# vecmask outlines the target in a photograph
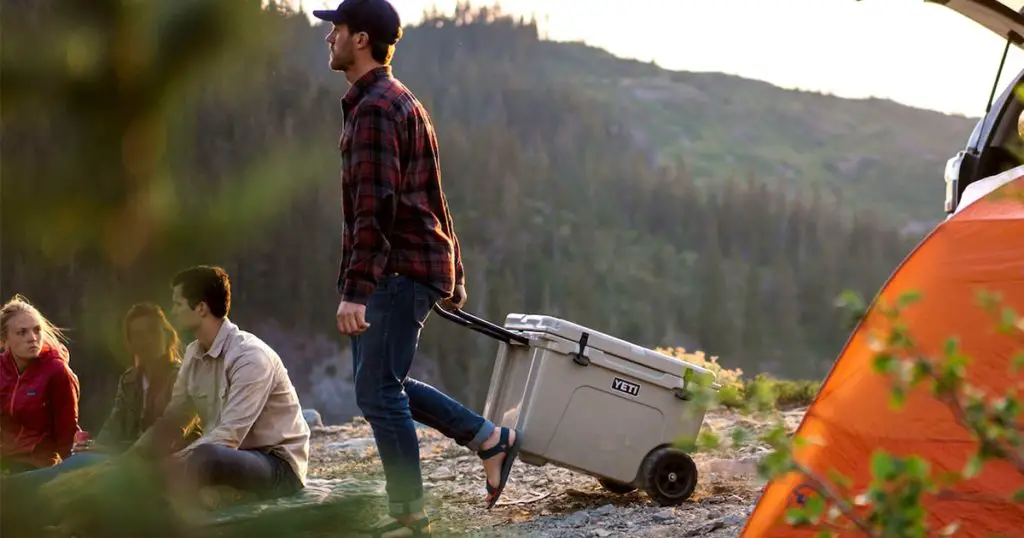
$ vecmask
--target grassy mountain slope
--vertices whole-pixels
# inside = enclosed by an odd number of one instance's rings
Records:
[[[650,64],[616,58],[603,50],[576,43],[539,42],[536,56],[540,67],[551,76],[566,77],[587,88],[588,92],[622,113],[636,140],[661,159],[681,157],[690,165],[698,181],[710,181],[751,172],[764,179],[789,182],[794,188],[816,185],[843,197],[856,207],[874,209],[881,215],[904,219],[934,219],[942,217],[942,172],[946,160],[962,147],[977,120],[909,107],[881,99],[853,100],[810,92],[783,89],[770,84],[723,74],[667,71]]]

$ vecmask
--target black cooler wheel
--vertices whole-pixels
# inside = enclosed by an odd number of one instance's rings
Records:
[[[696,466],[692,459],[683,451],[668,447],[656,450],[647,456],[642,466],[645,483],[645,490],[656,503],[662,506],[674,506],[685,502],[693,493],[697,485],[698,473]]]
[[[601,478],[597,480],[601,486],[606,490],[612,493],[622,495],[630,493],[637,489],[632,485],[604,478]]]

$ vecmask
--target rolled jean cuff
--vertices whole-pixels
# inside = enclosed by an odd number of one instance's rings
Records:
[[[388,508],[388,512],[391,517],[402,517],[421,513],[425,509],[423,497],[412,501],[404,502],[389,502]]]
[[[496,428],[495,424],[485,418],[484,421],[476,433],[471,441],[465,447],[475,452],[479,452],[483,443],[492,435]]]

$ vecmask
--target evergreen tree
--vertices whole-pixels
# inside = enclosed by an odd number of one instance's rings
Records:
[[[700,341],[710,353],[725,357],[733,351],[735,337],[733,319],[729,311],[726,268],[720,247],[716,221],[708,221],[705,229],[706,237],[704,243],[706,247],[702,251],[698,263],[699,287],[699,303],[698,332]]]
[[[765,328],[767,320],[765,318],[766,314],[762,291],[761,268],[754,264],[748,264],[744,286],[742,334],[742,348],[745,359],[744,364],[745,370],[757,366],[756,358],[764,352],[767,339]]]

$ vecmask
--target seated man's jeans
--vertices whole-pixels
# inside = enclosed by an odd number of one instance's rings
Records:
[[[182,461],[186,471],[198,486],[226,486],[257,495],[260,499],[270,499],[294,494],[302,489],[302,485],[287,461],[271,453],[257,450],[241,450],[213,444],[202,444],[191,449]]]
[[[470,450],[479,451],[481,445],[495,430],[494,424],[431,386],[407,377],[417,348],[420,332],[433,306],[441,297],[441,292],[399,274],[382,278],[367,302],[365,318],[370,325],[365,332],[352,338],[352,346],[355,386],[357,403],[372,428],[385,473],[390,515],[399,517],[423,511],[423,490],[418,441],[413,420],[417,421],[437,430]]]

